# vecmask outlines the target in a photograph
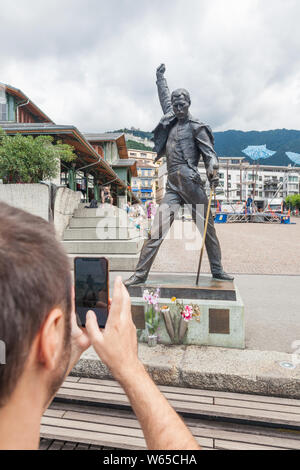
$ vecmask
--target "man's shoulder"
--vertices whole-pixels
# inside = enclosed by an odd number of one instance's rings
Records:
[[[189,120],[193,129],[193,131],[196,136],[200,134],[199,133],[203,132],[207,135],[208,135],[213,144],[214,144],[214,138],[211,127],[198,119],[193,117],[191,115]]]
[[[197,129],[204,128],[209,129],[211,133],[211,129],[210,126],[196,118],[192,116],[190,116],[189,120],[193,128]]]

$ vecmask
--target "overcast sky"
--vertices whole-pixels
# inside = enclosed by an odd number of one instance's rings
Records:
[[[73,124],[83,131],[103,131],[133,126],[145,130],[152,130],[162,114],[156,92],[155,69],[162,61],[167,67],[166,76],[170,89],[185,87],[190,91],[192,102],[191,113],[211,126],[214,131],[231,129],[250,130],[261,130],[281,128],[300,129],[300,0],[52,0],[48,2],[41,0],[0,0],[0,65],[0,81],[19,88],[58,124]]]

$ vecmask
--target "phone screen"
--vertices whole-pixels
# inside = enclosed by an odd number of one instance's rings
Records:
[[[78,322],[81,326],[85,326],[86,314],[88,310],[93,310],[96,314],[99,327],[104,328],[107,320],[108,314],[108,260],[105,258],[75,258],[74,262],[75,286],[75,297],[76,311]]]

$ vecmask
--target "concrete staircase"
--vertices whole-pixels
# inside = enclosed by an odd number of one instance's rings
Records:
[[[105,256],[110,261],[110,271],[134,271],[139,258],[139,254],[144,240],[142,231],[136,228],[134,223],[128,220],[126,212],[114,206],[107,204],[102,205],[97,209],[92,209],[84,208],[85,204],[80,204],[64,233],[63,242],[64,247],[71,259],[72,266],[73,264],[73,258],[77,256],[87,257],[90,256]]]

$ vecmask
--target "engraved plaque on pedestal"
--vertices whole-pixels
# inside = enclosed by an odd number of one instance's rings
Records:
[[[137,329],[145,329],[145,319],[144,306],[142,305],[133,305],[131,306],[132,318],[134,323]]]
[[[230,310],[228,309],[209,309],[209,333],[212,334],[230,334]]]

